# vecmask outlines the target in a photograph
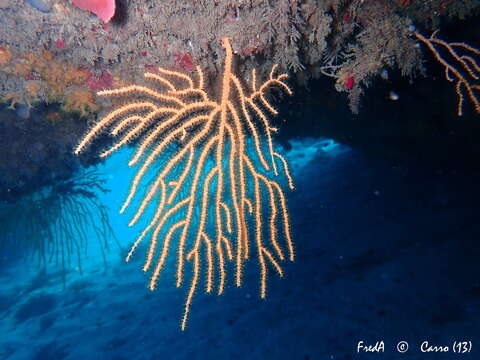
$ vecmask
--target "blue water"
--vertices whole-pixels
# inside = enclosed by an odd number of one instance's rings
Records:
[[[293,148],[287,153],[297,189],[287,194],[296,252],[296,262],[284,265],[285,277],[281,279],[270,270],[266,300],[259,299],[259,276],[255,258],[247,262],[243,288],[237,288],[229,278],[224,295],[198,293],[194,298],[187,328],[182,332],[179,328],[188,287],[175,288],[175,262],[169,261],[156,291],[147,290],[148,276],[140,270],[144,262],[144,250],[139,250],[131,262],[125,263],[124,258],[139,229],[127,227],[130,213],[118,214],[134,171],[126,166],[129,150],[116,154],[97,170],[107,179],[108,194],[99,194],[100,201],[107,206],[111,224],[123,250],[112,244],[106,269],[91,233],[89,239],[92,243],[83,262],[83,276],[73,267],[64,289],[58,267],[49,267],[46,273],[40,273],[33,262],[18,261],[0,270],[0,359],[302,359],[456,359],[455,354],[422,354],[419,349],[422,342],[452,346],[453,341],[473,341],[475,351],[467,358],[474,359],[480,337],[479,307],[480,303],[478,202],[480,198],[477,188],[479,178],[460,173],[441,173],[414,165],[408,166],[369,158],[352,149],[328,139],[305,139],[291,142]],[[385,354],[356,354],[359,340],[369,344],[384,341]],[[398,341],[409,341],[410,349],[405,355],[396,351]]]

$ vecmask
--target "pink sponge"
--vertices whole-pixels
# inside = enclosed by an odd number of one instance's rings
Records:
[[[101,19],[106,23],[110,21],[113,16],[115,12],[115,0],[72,0],[73,4],[82,10],[86,10],[91,12]]]

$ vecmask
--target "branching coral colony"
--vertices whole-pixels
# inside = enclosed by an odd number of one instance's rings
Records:
[[[464,17],[480,5],[480,1],[474,0],[445,1],[441,0],[429,1],[368,1],[353,0],[344,3],[335,9],[331,29],[329,46],[318,72],[336,79],[336,90],[348,93],[350,107],[353,113],[359,113],[360,97],[376,76],[387,77],[387,68],[399,68],[402,75],[413,78],[417,71],[424,72],[422,61],[422,49],[432,52],[436,60],[444,66],[447,80],[455,83],[459,103],[457,109],[457,115],[463,114],[464,96],[471,102],[476,113],[480,113],[478,103],[479,77],[479,50],[467,44],[456,42],[449,43],[437,37],[437,30],[430,37],[422,35],[418,29],[429,32],[431,28],[437,28],[444,17]]]
[[[417,32],[413,33],[433,54],[438,62],[444,67],[446,79],[451,82],[455,82],[455,90],[458,98],[457,115],[461,117],[463,113],[464,93],[461,91],[464,91],[473,105],[476,113],[480,114],[480,103],[478,94],[480,91],[480,66],[474,56],[480,56],[480,50],[464,43],[449,43],[435,37],[436,31],[428,38]],[[442,49],[453,60],[449,62],[446,58],[446,56],[442,56]]]
[[[276,65],[271,69],[269,78],[257,87],[255,68],[251,73],[250,91],[245,90],[240,80],[232,72],[232,49],[227,37],[221,42],[226,52],[219,99],[215,102],[205,90],[202,70],[197,66],[197,85],[189,75],[161,68],[155,73],[145,73],[145,78],[157,84],[155,88],[133,85],[113,90],[99,91],[98,96],[127,96],[130,102],[115,109],[98,122],[82,139],[75,152],[80,153],[102,132],[108,129],[111,135],[119,137],[118,142],[100,155],[105,157],[140,136],[141,142],[128,166],[143,163],[133,179],[129,194],[120,212],[123,213],[140,190],[148,172],[165,151],[170,154],[146,188],[145,194],[130,224],[135,224],[153,202],[156,208],[150,221],[131,248],[125,261],[130,260],[140,243],[149,235],[151,239],[143,271],[153,270],[149,286],[151,290],[155,289],[173,243],[177,241],[177,259],[176,284],[179,288],[183,284],[186,262],[192,262],[193,272],[180,328],[185,329],[192,300],[200,280],[202,253],[206,256],[205,291],[213,292],[216,273],[218,278],[217,293],[222,294],[226,284],[227,262],[234,262],[235,284],[241,287],[244,264],[251,255],[253,242],[260,270],[260,297],[266,297],[267,265],[271,266],[279,275],[283,275],[281,260],[295,260],[285,196],[279,183],[270,177],[271,172],[276,176],[282,169],[291,190],[295,188],[286,161],[274,148],[271,135],[276,129],[272,127],[265,113],[278,113],[265,96],[270,87],[278,87],[291,95],[291,90],[285,82],[287,74],[276,74]],[[264,195],[269,205],[267,215],[262,202]],[[279,241],[279,229],[283,234],[284,241]]]

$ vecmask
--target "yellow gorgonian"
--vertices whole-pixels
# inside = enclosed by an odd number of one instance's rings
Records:
[[[197,66],[197,80],[186,74],[159,68],[157,73],[145,73],[145,77],[155,85],[151,87],[135,85],[97,92],[99,96],[123,96],[128,102],[116,108],[104,117],[88,131],[75,150],[76,154],[82,152],[100,133],[107,131],[119,140],[100,155],[105,157],[138,138],[139,145],[128,166],[139,166],[126,200],[120,212],[124,212],[138,194],[143,193],[130,225],[134,225],[153,203],[155,208],[148,223],[132,246],[125,260],[129,261],[142,241],[149,237],[150,241],[143,271],[152,271],[149,288],[154,290],[172,247],[176,246],[176,284],[179,288],[184,280],[186,263],[192,263],[192,275],[181,326],[185,330],[192,299],[200,282],[201,272],[205,267],[205,292],[212,292],[216,283],[218,295],[223,293],[227,276],[227,262],[234,263],[235,284],[241,287],[244,265],[252,256],[252,246],[260,268],[260,297],[266,297],[267,264],[282,277],[283,273],[281,261],[295,259],[285,195],[279,183],[273,179],[282,171],[290,188],[294,187],[286,160],[274,150],[272,134],[276,129],[272,127],[265,113],[278,114],[267,98],[267,91],[276,86],[291,95],[291,90],[285,82],[287,74],[276,74],[277,65],[273,67],[267,80],[258,85],[253,69],[248,90],[232,71],[232,47],[226,37],[222,41],[226,55],[217,101],[205,90],[202,70]],[[151,167],[166,153],[168,157],[160,167]],[[150,182],[145,185],[147,175],[153,168],[157,171]],[[173,146],[174,152],[165,152]]]

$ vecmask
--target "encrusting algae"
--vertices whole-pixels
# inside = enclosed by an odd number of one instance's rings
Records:
[[[18,103],[23,103],[30,107],[42,101],[49,103],[60,102],[64,111],[77,113],[82,117],[90,115],[98,111],[99,107],[95,102],[94,92],[89,89],[88,80],[92,75],[87,69],[77,68],[57,59],[51,51],[45,50],[23,54],[14,54],[7,48],[0,47],[0,71],[14,78],[16,82],[21,82],[20,87],[24,91],[0,94],[1,101],[10,103],[9,108],[14,108]]]
[[[76,90],[69,94],[66,98],[64,105],[62,107],[63,110],[67,112],[76,112],[80,114],[80,116],[86,116],[99,110],[99,106],[94,103],[94,96],[91,92],[84,90]]]

